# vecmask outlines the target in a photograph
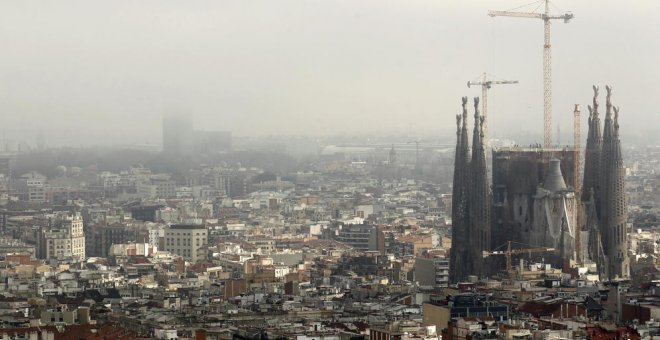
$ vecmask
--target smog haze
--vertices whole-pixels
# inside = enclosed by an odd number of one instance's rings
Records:
[[[465,86],[484,72],[521,83],[493,88],[489,94],[489,117],[492,136],[506,137],[510,133],[528,132],[542,135],[542,50],[543,26],[540,20],[488,17],[489,9],[507,10],[520,5],[520,1],[357,0],[345,1],[115,1],[6,1],[0,4],[0,104],[3,138],[31,144],[40,133],[49,145],[134,144],[161,145],[161,117],[168,112],[191,114],[196,129],[227,130],[238,136],[288,135],[330,135],[346,133],[422,133],[451,135],[462,96],[480,96],[480,88]],[[592,84],[614,85],[623,135],[652,136],[660,122],[655,96],[660,72],[660,40],[657,22],[660,3],[656,1],[556,1],[555,12],[571,11],[576,17],[569,23],[553,22],[553,122],[569,135],[572,125],[573,104],[581,103],[584,128]]]

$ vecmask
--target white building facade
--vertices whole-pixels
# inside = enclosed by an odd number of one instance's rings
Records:
[[[46,259],[57,259],[72,258],[81,261],[85,259],[85,239],[82,216],[78,213],[71,215],[62,216],[54,228],[44,231],[45,247],[45,251]]]

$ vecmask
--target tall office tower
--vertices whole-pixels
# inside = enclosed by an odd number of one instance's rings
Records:
[[[470,273],[470,268],[467,268],[467,261],[468,255],[465,253],[466,249],[464,245],[468,243],[467,234],[468,221],[467,220],[467,193],[466,180],[468,176],[467,172],[469,168],[469,152],[467,126],[467,121],[468,115],[466,106],[468,101],[468,97],[462,97],[462,104],[463,109],[462,114],[456,115],[457,123],[457,139],[455,157],[455,165],[453,178],[452,205],[452,247],[450,257],[450,282],[457,282],[465,279]]]
[[[231,150],[232,138],[231,132],[227,131],[201,130],[194,130],[191,116],[187,114],[169,114],[163,116],[162,134],[163,140],[163,152],[167,155],[175,156],[188,155],[209,155],[224,152]]]
[[[600,165],[601,169],[600,178],[600,207],[601,233],[605,247],[605,254],[608,258],[607,275],[609,279],[629,277],[629,262],[627,244],[627,208],[624,185],[625,181],[625,172],[623,164],[619,135],[618,115],[619,111],[618,107],[613,107],[611,103],[611,87],[606,86],[607,93],[606,104],[606,115],[603,134],[603,144]]]
[[[163,116],[162,134],[163,140],[163,152],[172,155],[180,155],[188,152],[192,144],[193,132],[193,128],[192,119],[187,115],[179,115],[170,114]]]

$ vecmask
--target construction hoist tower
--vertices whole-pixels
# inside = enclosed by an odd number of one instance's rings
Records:
[[[552,93],[551,60],[551,41],[550,36],[551,30],[551,20],[556,19],[563,19],[566,24],[575,16],[570,11],[562,15],[550,15],[549,8],[549,0],[542,0],[538,3],[544,3],[545,7],[544,13],[505,11],[489,11],[488,15],[492,17],[499,16],[530,18],[535,18],[543,20],[544,24],[543,66],[544,100],[544,147],[548,147],[552,145]]]

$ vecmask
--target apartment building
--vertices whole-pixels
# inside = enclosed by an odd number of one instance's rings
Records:
[[[165,231],[165,241],[164,248],[165,250],[183,257],[186,261],[195,262],[207,259],[206,247],[208,243],[208,232],[206,226],[202,225],[197,225],[179,224],[169,226]]]

